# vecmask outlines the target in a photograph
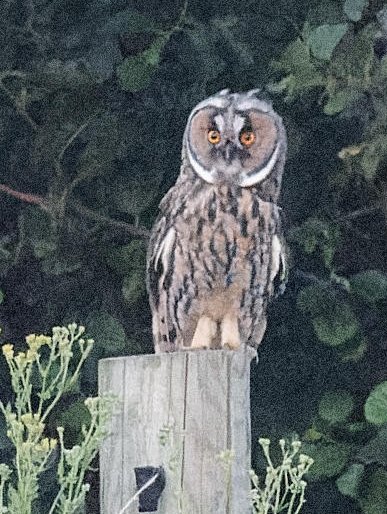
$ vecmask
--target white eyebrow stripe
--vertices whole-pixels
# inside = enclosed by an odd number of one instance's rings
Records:
[[[236,115],[233,124],[234,132],[236,135],[240,135],[239,134],[245,124],[245,118],[239,115]]]
[[[191,118],[200,110],[204,109],[205,108],[212,108],[210,107],[222,109],[227,107],[229,104],[228,98],[224,97],[210,97],[197,105],[191,114],[190,117]]]
[[[236,109],[242,111],[250,110],[251,109],[255,109],[265,113],[272,111],[272,105],[255,98],[249,97],[247,97],[242,100],[236,104]]]
[[[225,123],[224,118],[221,114],[219,114],[213,118],[220,132],[223,132],[225,127]]]
[[[249,187],[253,185],[263,181],[271,172],[277,160],[280,149],[280,143],[278,143],[276,148],[266,166],[250,176],[248,176],[244,172],[242,175],[242,179],[240,183],[240,187]]]

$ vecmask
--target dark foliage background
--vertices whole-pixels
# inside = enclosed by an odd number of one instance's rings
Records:
[[[253,365],[252,398],[253,440],[265,435],[273,440],[296,433],[305,441],[305,450],[315,459],[304,514],[385,514],[387,510],[387,235],[387,9],[381,0],[260,0],[204,2],[115,0],[4,0],[0,4],[0,320],[3,341],[21,341],[28,332],[47,332],[51,327],[73,321],[84,324],[97,346],[83,374],[80,389],[70,394],[53,415],[48,428],[52,431],[58,422],[65,426],[69,444],[76,442],[84,414],[82,398],[96,392],[96,367],[99,357],[152,352],[150,315],[144,285],[145,242],[160,200],[179,174],[181,140],[188,113],[198,101],[225,87],[238,91],[259,87],[266,89],[284,118],[289,134],[289,154],[281,201],[287,217],[287,235],[293,260],[286,294],[272,303],[267,334],[259,352],[259,365]],[[5,362],[0,360],[0,387],[2,400],[11,397]],[[0,458],[7,459],[11,454],[3,423],[0,419]],[[42,488],[49,498],[53,483],[48,469]],[[262,465],[257,447],[252,458],[256,469]],[[97,512],[95,499],[89,498],[88,512]]]

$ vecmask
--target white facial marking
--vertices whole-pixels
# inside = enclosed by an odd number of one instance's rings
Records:
[[[227,97],[219,96],[220,97],[215,96],[207,99],[197,105],[194,110],[191,114],[189,119],[193,119],[192,118],[198,111],[203,109],[204,108],[209,108],[211,107],[223,109],[224,108],[229,104]]]
[[[221,133],[224,132],[225,124],[223,116],[219,114],[220,115],[215,116],[214,119],[215,122],[218,128]]]
[[[253,97],[249,97],[247,96],[242,99],[236,104],[236,108],[241,111],[247,111],[245,110],[255,109],[264,113],[269,112],[273,109],[272,108],[271,104],[262,101]]]
[[[242,116],[236,115],[234,120],[233,125],[234,133],[239,136],[239,134],[245,124],[245,120]]]
[[[266,166],[264,168],[257,170],[257,172],[251,175],[247,175],[246,173],[241,173],[242,180],[241,178],[240,185],[242,187],[249,187],[263,181],[271,172],[277,160],[279,154],[280,148],[280,144],[278,144],[270,159]]]
[[[215,182],[215,170],[206,170],[198,161],[193,158],[190,148],[189,144],[187,144],[187,153],[188,159],[195,172],[206,182],[210,184],[214,184]]]

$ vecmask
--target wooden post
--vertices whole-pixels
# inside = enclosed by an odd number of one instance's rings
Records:
[[[163,466],[166,477],[166,484],[159,503],[158,514],[249,514],[251,510],[249,499],[250,483],[249,477],[251,441],[250,428],[250,362],[256,352],[248,346],[238,351],[210,350],[180,352],[106,359],[99,362],[99,394],[112,393],[121,398],[121,405],[112,422],[110,434],[105,441],[100,453],[101,481],[101,514],[118,514],[122,508],[136,492],[134,467]],[[125,514],[139,513],[137,500],[125,510]]]

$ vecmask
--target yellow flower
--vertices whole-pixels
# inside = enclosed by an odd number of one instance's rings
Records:
[[[26,337],[26,341],[31,350],[38,351],[40,347],[46,345],[50,346],[51,344],[51,337],[43,335],[42,335],[31,334]]]
[[[19,352],[15,357],[15,359],[14,359],[17,365],[24,368],[24,367],[26,363],[26,356],[25,352]]]
[[[20,418],[24,425],[26,425],[26,426],[34,423],[34,417],[32,413],[26,413],[22,415],[21,416]]]
[[[30,348],[35,344],[36,336],[36,334],[28,334],[30,335],[26,336],[26,342]]]
[[[26,361],[29,363],[31,363],[35,361],[37,356],[37,352],[36,350],[28,349],[27,352],[26,357]]]
[[[52,340],[52,338],[48,336],[44,335],[38,335],[36,339],[36,343],[37,343],[39,348],[44,345],[51,346]]]
[[[46,453],[50,450],[50,446],[49,439],[46,437],[41,440],[40,444],[37,445],[37,447],[38,451],[42,451],[45,453]]]
[[[8,343],[9,344],[5,344],[2,346],[2,350],[3,354],[7,360],[11,360],[14,356],[14,354],[13,345]]]

